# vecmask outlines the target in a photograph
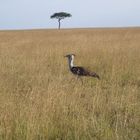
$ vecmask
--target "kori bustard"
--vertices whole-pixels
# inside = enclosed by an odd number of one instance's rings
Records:
[[[68,58],[68,62],[70,71],[74,74],[80,76],[89,76],[94,77],[98,79],[100,79],[99,75],[94,72],[91,72],[86,69],[82,67],[76,66],[74,66],[74,62],[73,64],[74,60],[75,54],[67,54],[69,55],[64,56]]]

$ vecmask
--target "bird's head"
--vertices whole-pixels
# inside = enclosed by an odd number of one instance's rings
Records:
[[[73,59],[75,56],[75,54],[69,54],[64,57],[67,57],[69,59]]]

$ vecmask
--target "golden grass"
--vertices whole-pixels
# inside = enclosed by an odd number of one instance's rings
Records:
[[[56,30],[13,31],[1,31],[0,34],[0,140],[136,140],[140,139],[140,28],[136,28],[132,29],[90,29]],[[83,77],[83,86],[80,80],[77,81],[75,77],[69,71],[67,61],[63,56],[69,53],[76,53],[75,64],[84,66],[96,72],[100,75],[101,79],[100,81],[93,78],[89,78]]]

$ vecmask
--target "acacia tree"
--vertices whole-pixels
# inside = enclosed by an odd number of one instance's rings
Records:
[[[68,17],[71,17],[72,15],[68,13],[64,12],[58,12],[60,13],[55,13],[49,17],[52,19],[54,19],[54,18],[58,20],[59,26],[58,24],[58,29],[60,29],[61,25],[61,20]]]

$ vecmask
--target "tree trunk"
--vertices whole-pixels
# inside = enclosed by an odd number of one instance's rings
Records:
[[[58,19],[59,24],[58,29],[60,29],[61,25],[60,19]]]

